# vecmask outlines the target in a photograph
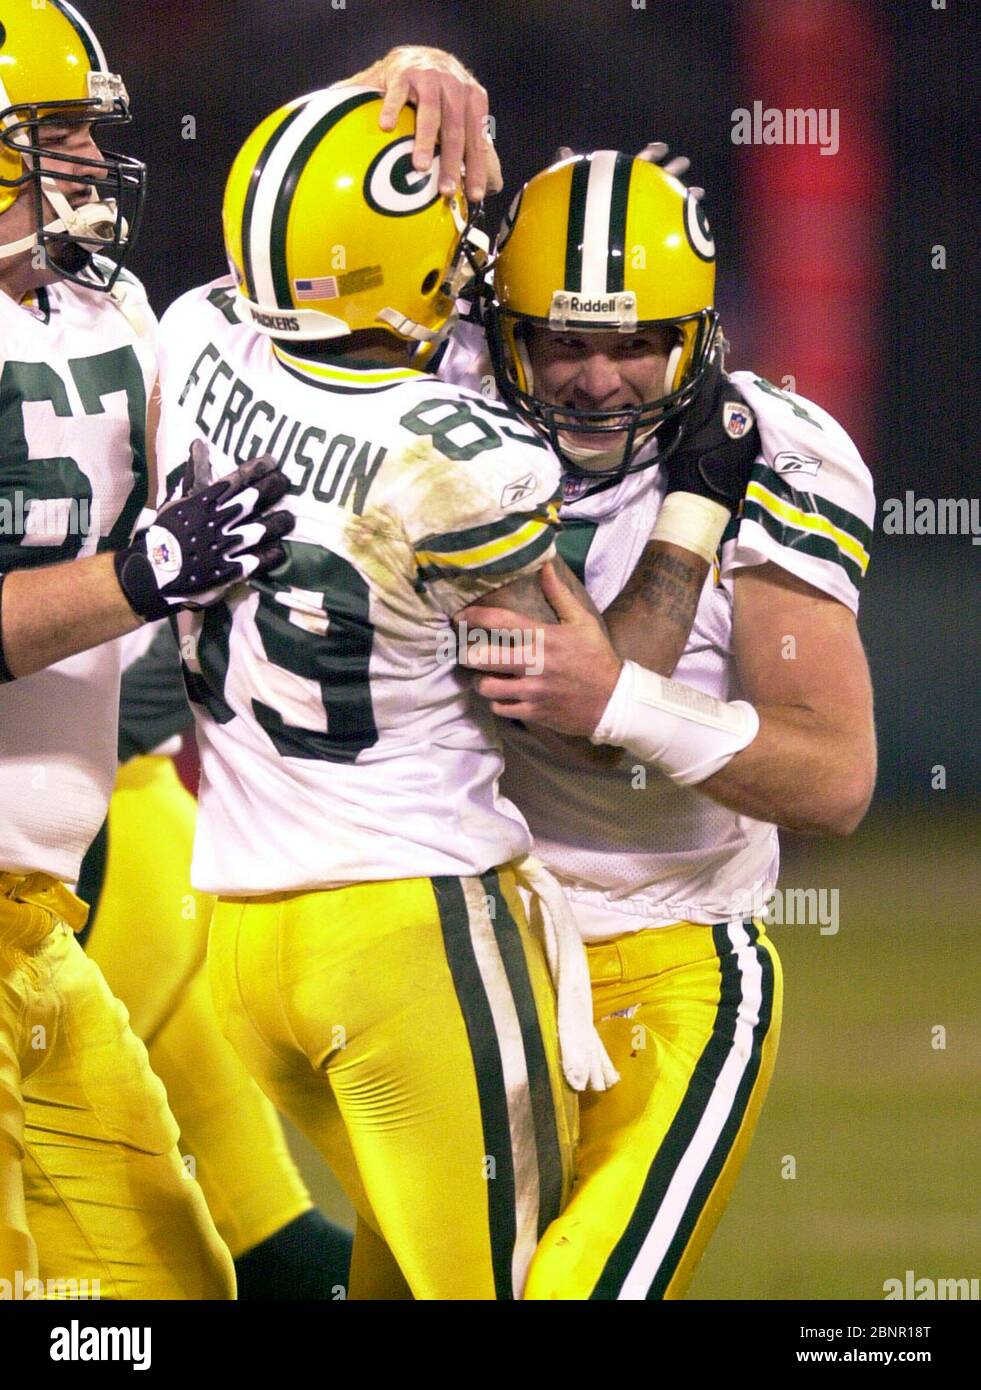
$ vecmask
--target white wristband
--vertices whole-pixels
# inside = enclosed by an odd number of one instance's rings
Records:
[[[722,769],[734,755],[752,742],[759,730],[759,717],[753,706],[743,701],[723,702],[683,684],[662,677],[630,661],[625,661],[616,687],[590,740],[595,744],[608,744],[626,749],[644,761],[654,764],[667,776],[681,785],[696,785]]]
[[[726,527],[731,519],[731,511],[722,504],[704,496],[679,491],[665,496],[650,540],[668,542],[695,553],[711,565]]]

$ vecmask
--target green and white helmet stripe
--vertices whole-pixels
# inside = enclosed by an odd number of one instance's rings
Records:
[[[352,95],[349,88],[336,93],[324,92],[299,100],[272,134],[257,164],[243,214],[242,245],[247,288],[253,301],[261,306],[293,309],[287,260],[286,236],[291,206],[300,178],[308,160],[326,134],[350,111],[367,102],[378,99],[377,91],[365,89]]]
[[[630,156],[614,151],[597,151],[579,161],[573,169],[567,235],[565,289],[589,297],[620,293],[624,286],[624,249],[627,206],[632,160]]]
[[[92,69],[96,71],[108,72],[108,67],[104,53],[97,37],[92,28],[80,13],[66,0],[47,0],[72,24],[84,46]]]

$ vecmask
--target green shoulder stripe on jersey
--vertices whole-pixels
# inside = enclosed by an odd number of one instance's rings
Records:
[[[453,555],[416,551],[416,559],[420,580],[425,582],[441,578],[457,578],[462,575],[487,577],[511,575],[545,554],[553,542],[555,533],[551,525],[530,521],[511,537]],[[475,558],[484,554],[494,557],[486,559]]]
[[[251,178],[243,210],[242,241],[243,268],[248,296],[252,300],[256,300],[256,292],[251,248],[252,244],[252,222],[258,189],[269,160],[278,143],[292,124],[304,109],[303,105],[299,105],[289,112],[282,122],[273,132],[266,144],[257,162]]]
[[[565,283],[563,288],[569,291],[581,291],[583,246],[586,200],[591,164],[587,158],[577,163],[573,170],[571,185],[565,261]]]
[[[855,588],[859,588],[864,577],[864,569],[844,554],[833,539],[783,523],[770,512],[748,498],[744,504],[742,519],[757,522],[779,545],[814,558],[837,564],[845,573]]]
[[[871,529],[851,513],[820,496],[792,489],[767,465],[754,465],[744,501],[743,516],[764,525],[768,532],[783,543],[805,551],[812,542],[815,548],[811,553],[838,561],[851,574],[853,570],[861,581],[868,567]]]
[[[621,293],[624,288],[624,264],[626,221],[629,187],[633,162],[630,156],[620,152],[616,155],[612,180],[606,279],[606,290],[608,294]]]
[[[453,532],[428,535],[416,543],[416,551],[454,553],[484,546],[489,543],[512,535],[531,521],[554,525],[553,517],[549,513],[550,502],[546,507],[512,513],[488,523]]]
[[[563,518],[560,531],[556,538],[557,551],[579,581],[585,585],[585,566],[588,553],[597,532],[599,523],[591,520]]]
[[[789,486],[784,479],[766,464],[755,463],[751,471],[751,480],[758,483],[788,502],[806,512],[810,511],[817,512],[828,518],[834,525],[854,538],[866,551],[872,540],[872,529],[857,516],[820,495],[797,490]]]
[[[781,400],[790,407],[795,416],[808,422],[817,428],[823,430],[823,426],[808,412],[803,404],[792,396],[764,378],[756,376],[753,383],[759,388],[772,396]]]
[[[321,117],[303,139],[291,159],[277,194],[271,221],[269,254],[277,306],[287,310],[294,307],[287,261],[287,233],[290,213],[298,182],[310,156],[330,129],[339,123],[349,112],[366,103],[377,99],[377,91],[368,91],[357,94],[342,102]]]

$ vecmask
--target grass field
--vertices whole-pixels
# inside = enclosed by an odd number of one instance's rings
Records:
[[[880,811],[847,842],[795,842],[786,847],[781,887],[839,889],[839,931],[823,936],[817,926],[774,926],[771,932],[785,967],[784,1031],[774,1080],[755,1139],[727,1212],[695,1278],[689,1297],[700,1299],[882,1299],[884,1281],[914,1269],[917,1278],[981,1277],[981,1013],[979,822],[950,813],[896,816]],[[316,1197],[327,1213],[345,1220],[347,1206],[315,1153],[298,1138],[296,1151]],[[932,1045],[936,1026],[946,1029],[945,1048]],[[795,1159],[796,1178],[785,1178],[785,1155]]]

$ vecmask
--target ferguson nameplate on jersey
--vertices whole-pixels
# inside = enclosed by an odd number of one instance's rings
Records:
[[[363,512],[369,489],[387,452],[385,447],[341,433],[330,436],[328,430],[282,413],[269,401],[257,396],[253,389],[239,377],[214,344],[209,342],[197,359],[179,397],[179,404],[193,412],[194,421],[204,438],[239,464],[266,452],[278,458],[295,494],[310,489],[316,499],[349,507],[357,516]]]

